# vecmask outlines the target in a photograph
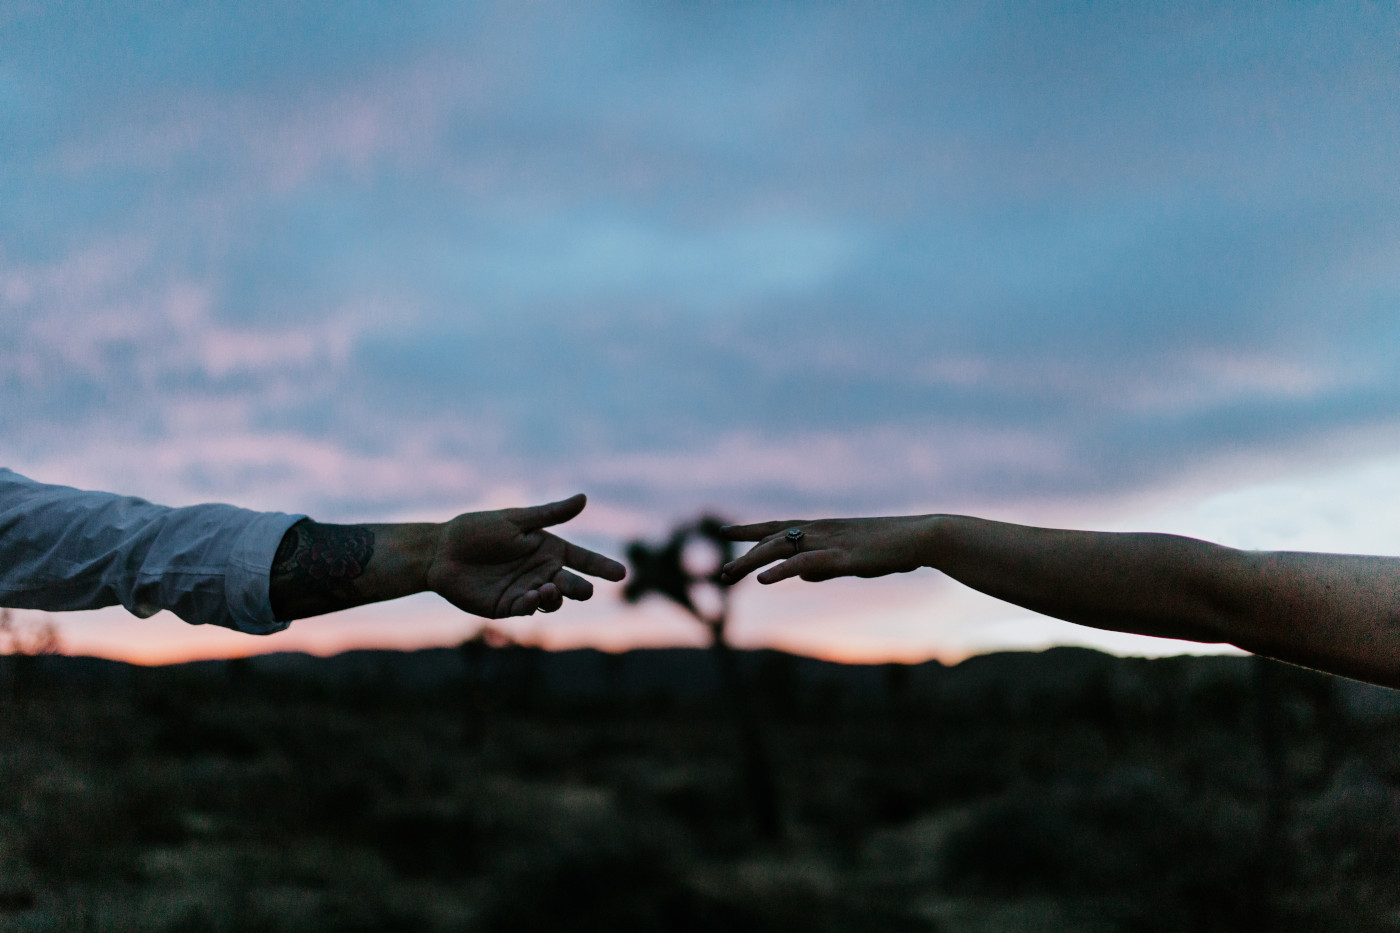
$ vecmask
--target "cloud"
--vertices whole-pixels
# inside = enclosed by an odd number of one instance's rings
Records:
[[[264,93],[160,90],[161,105],[133,115],[135,119],[102,129],[93,136],[69,141],[58,154],[61,167],[71,177],[129,171],[149,176],[191,171],[209,176],[209,181],[244,194],[253,183],[261,194],[281,195],[327,175],[344,174],[360,180],[386,162],[405,170],[432,160],[440,154],[436,137],[450,113],[441,106],[444,99],[465,107],[479,81],[473,69],[461,62],[430,60],[399,68],[378,69],[371,80],[360,78],[331,85],[306,85],[290,96],[271,98]]]

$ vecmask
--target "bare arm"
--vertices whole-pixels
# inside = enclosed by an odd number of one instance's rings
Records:
[[[793,576],[816,581],[842,575],[875,576],[930,566],[981,592],[1050,616],[1103,629],[1206,642],[1229,643],[1253,652],[1363,680],[1400,688],[1400,559],[1350,555],[1241,551],[1189,538],[1158,534],[1125,534],[1043,529],[961,516],[933,516],[764,523],[730,528],[731,538],[761,542],[724,570],[730,582],[774,560],[783,560],[757,577],[764,584]],[[790,527],[804,530],[796,546],[783,535]]]
[[[303,520],[286,531],[271,567],[270,595],[277,620],[300,618],[425,591],[435,591],[463,610],[489,619],[558,610],[564,598],[582,600],[591,597],[593,584],[572,571],[620,581],[626,570],[617,562],[568,542],[543,529],[573,519],[584,507],[586,499],[580,495],[564,501],[536,507],[461,514],[447,523],[336,525]]]

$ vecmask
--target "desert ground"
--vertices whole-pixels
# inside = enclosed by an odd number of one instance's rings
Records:
[[[978,657],[958,665],[846,667],[772,652],[742,653],[747,712],[736,714],[704,651],[548,652],[478,643],[417,653],[361,652],[325,659],[286,655],[158,668],[60,656],[0,658],[0,931],[623,931],[833,931],[1400,930],[1400,694],[1249,657],[1122,659],[1077,649]],[[778,817],[776,828],[756,817],[744,729],[757,734]]]

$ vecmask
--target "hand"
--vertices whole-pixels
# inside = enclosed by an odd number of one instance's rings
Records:
[[[564,598],[587,600],[592,594],[594,585],[566,568],[617,582],[626,575],[623,565],[602,555],[576,546],[542,529],[574,519],[585,507],[586,497],[581,494],[563,501],[532,507],[463,514],[442,526],[441,538],[426,575],[427,586],[464,611],[488,618],[529,615],[537,610],[552,612],[560,607]]]
[[[911,571],[926,565],[934,516],[895,517],[772,522],[724,527],[721,532],[730,540],[760,542],[743,555],[722,567],[722,582],[731,585],[758,568],[777,560],[783,561],[758,575],[758,582],[768,584],[794,576],[813,582],[840,576],[876,577],[891,573]],[[804,533],[795,543],[787,538],[787,531],[797,529]]]

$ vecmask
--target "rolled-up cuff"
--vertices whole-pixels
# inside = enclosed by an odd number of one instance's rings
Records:
[[[234,545],[225,577],[225,591],[229,612],[236,629],[242,632],[261,635],[272,634],[286,629],[291,622],[275,620],[270,600],[270,570],[277,550],[287,530],[306,516],[270,512],[258,514],[242,532]]]

